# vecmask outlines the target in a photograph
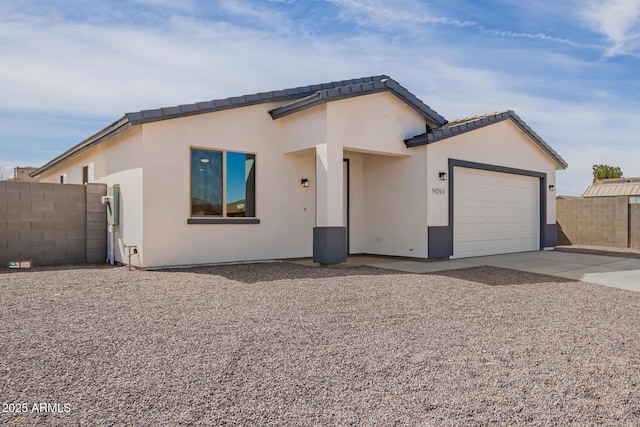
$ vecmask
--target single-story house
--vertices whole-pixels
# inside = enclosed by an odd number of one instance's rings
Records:
[[[322,264],[342,263],[348,254],[370,254],[437,259],[536,250],[556,245],[557,238],[554,188],[556,171],[567,168],[567,163],[512,110],[449,122],[389,76],[382,75],[129,113],[32,172],[41,182],[98,182],[119,188],[114,205],[120,218],[114,226],[116,261],[127,263],[129,251],[124,246],[136,245],[132,263],[145,268],[287,258],[310,257]]]

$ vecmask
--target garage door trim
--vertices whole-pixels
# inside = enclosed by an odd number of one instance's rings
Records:
[[[546,238],[546,234],[553,234],[552,230],[547,230],[546,220],[547,204],[547,174],[542,172],[512,168],[501,166],[479,163],[456,159],[449,159],[448,164],[449,213],[447,226],[428,227],[428,258],[445,258],[453,255],[453,248],[454,232],[453,228],[454,218],[454,167],[459,167],[526,176],[539,178],[539,195],[540,199],[539,206],[540,210],[539,219],[540,240],[539,244],[541,248],[545,247]]]

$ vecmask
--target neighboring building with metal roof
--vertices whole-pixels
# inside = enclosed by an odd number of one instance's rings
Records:
[[[586,190],[581,197],[589,198],[592,197],[603,197],[626,196],[640,196],[640,177],[635,177],[633,178],[622,178],[597,180],[590,186]]]
[[[349,252],[425,258],[460,257],[540,249],[556,245],[554,175],[568,164],[512,110],[450,122],[389,76],[379,75],[129,113],[32,172],[41,182],[107,183],[114,198],[110,200],[111,228],[115,243],[109,256],[119,262],[125,261],[134,245],[132,264],[147,268],[314,256],[316,263],[329,264],[343,262]]]

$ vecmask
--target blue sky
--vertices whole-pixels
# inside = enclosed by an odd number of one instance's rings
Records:
[[[328,81],[388,73],[448,120],[512,108],[569,162],[569,170],[558,173],[558,194],[579,195],[591,181],[591,164],[604,163],[620,166],[626,176],[640,176],[640,145],[635,123],[640,115],[640,0],[535,0],[516,2],[509,0],[397,0],[393,2],[378,0],[138,0],[106,1],[66,0],[28,1],[0,0],[0,166],[5,176],[14,165],[40,165],[120,117],[122,113]]]

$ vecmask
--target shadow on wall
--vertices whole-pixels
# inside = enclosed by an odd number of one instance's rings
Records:
[[[562,226],[560,223],[556,222],[558,233],[558,245],[573,245],[573,242],[572,242],[564,231]]]
[[[221,276],[231,280],[248,284],[253,284],[261,282],[266,282],[287,280],[312,279],[354,276],[362,275],[366,276],[381,275],[395,275],[408,274],[401,272],[381,269],[367,266],[333,267],[316,267],[306,266],[285,262],[270,262],[266,263],[234,264],[213,266],[169,269],[162,269],[161,272],[169,272],[190,273]]]
[[[577,282],[576,280],[546,275],[490,266],[475,267],[442,271],[429,274],[459,279],[491,286],[528,285],[534,284],[557,283],[573,283]]]

